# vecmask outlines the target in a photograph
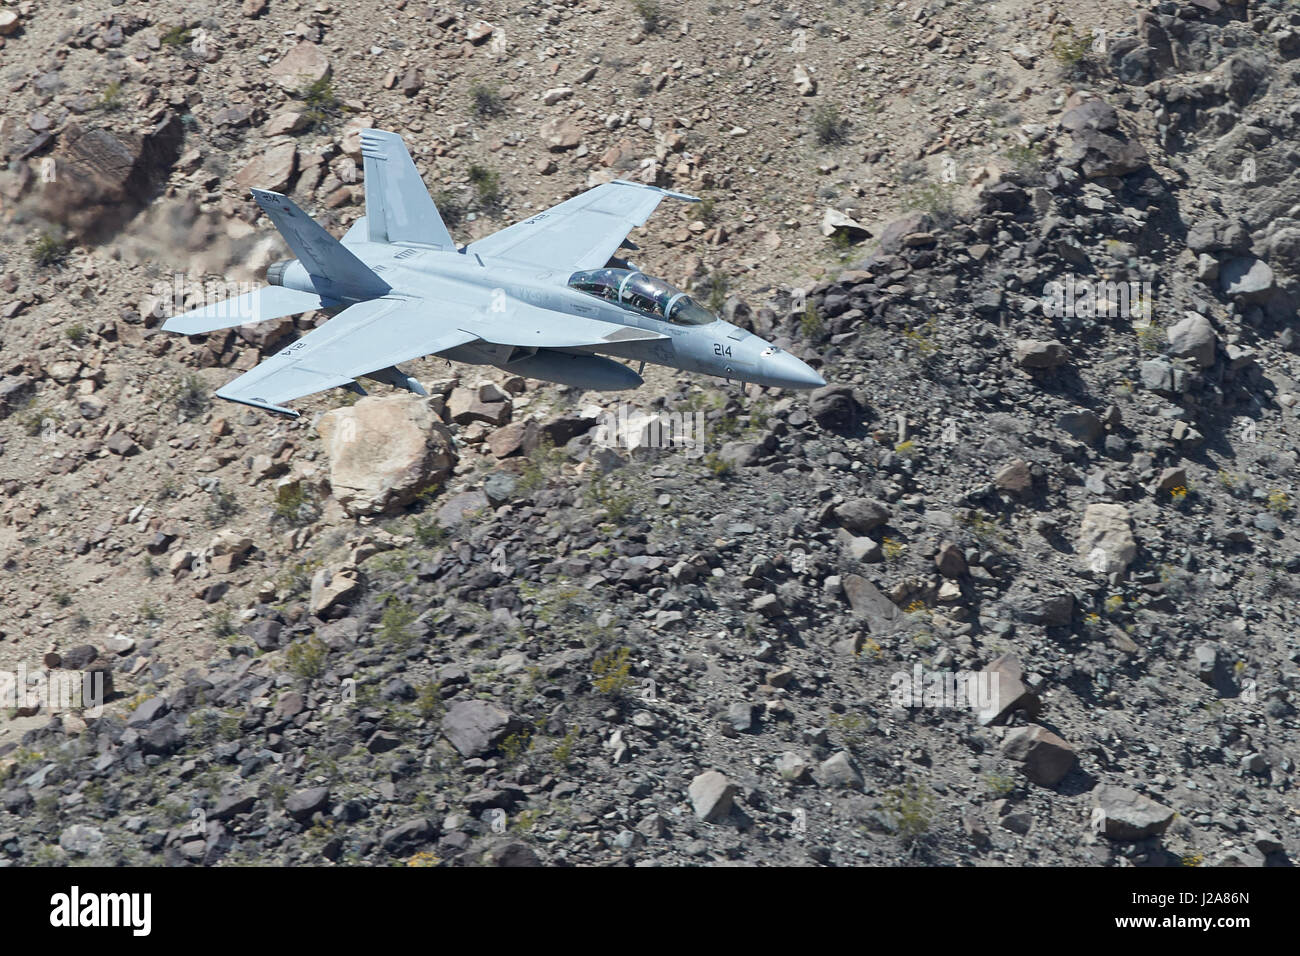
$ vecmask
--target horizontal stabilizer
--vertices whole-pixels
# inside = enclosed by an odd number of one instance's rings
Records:
[[[186,335],[194,335],[249,324],[254,324],[321,308],[320,296],[314,294],[276,286],[267,286],[250,292],[171,317],[163,325],[164,330]]]

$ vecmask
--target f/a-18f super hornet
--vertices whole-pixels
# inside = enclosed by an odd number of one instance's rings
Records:
[[[361,133],[367,213],[338,241],[281,193],[254,189],[252,194],[297,258],[269,266],[266,287],[170,318],[162,328],[189,336],[321,309],[335,314],[321,325],[217,391],[220,398],[295,416],[283,403],[336,386],[366,394],[356,379],[364,377],[423,395],[425,389],[398,364],[433,354],[462,363],[490,365],[526,377],[599,390],[633,389],[644,381],[638,371],[614,358],[655,364],[768,386],[809,390],[826,382],[802,360],[753,334],[724,321],[664,280],[648,276],[616,257],[632,227],[643,224],[664,196],[695,202],[697,197],[618,179],[601,185],[460,249],[452,239],[400,135],[368,128]]]

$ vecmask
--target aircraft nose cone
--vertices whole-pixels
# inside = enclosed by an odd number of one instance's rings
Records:
[[[763,356],[760,360],[761,371],[775,386],[796,389],[814,389],[827,384],[823,377],[803,361],[790,353],[782,351],[772,355]]]

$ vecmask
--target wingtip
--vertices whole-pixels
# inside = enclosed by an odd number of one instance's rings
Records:
[[[656,191],[667,197],[690,202],[702,202],[701,198],[688,194],[663,188],[656,185],[625,180],[617,179],[611,182],[622,185],[634,186],[640,188]]]
[[[249,188],[254,201],[264,210],[269,206],[274,206],[282,210],[288,209],[292,204],[286,195],[274,191],[255,188]]]
[[[273,404],[262,399],[254,398],[239,397],[224,393],[224,389],[220,389],[215,392],[217,398],[285,415],[294,418],[300,417],[300,413],[291,409]]]

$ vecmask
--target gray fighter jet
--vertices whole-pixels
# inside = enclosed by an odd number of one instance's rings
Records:
[[[320,309],[335,313],[323,324],[217,391],[218,397],[293,416],[283,403],[336,386],[365,394],[356,378],[366,378],[424,395],[424,388],[398,365],[430,354],[465,363],[490,365],[526,377],[599,390],[633,389],[644,381],[638,371],[615,358],[665,366],[768,386],[807,389],[825,385],[823,378],[801,360],[753,334],[724,321],[666,281],[648,276],[616,257],[631,228],[643,224],[664,196],[694,202],[698,198],[648,185],[621,181],[605,183],[461,249],[453,241],[400,136],[379,129],[361,132],[367,211],[339,242],[281,193],[255,189],[252,196],[278,229],[296,258],[269,266],[264,288],[170,318],[162,328],[189,336]]]

